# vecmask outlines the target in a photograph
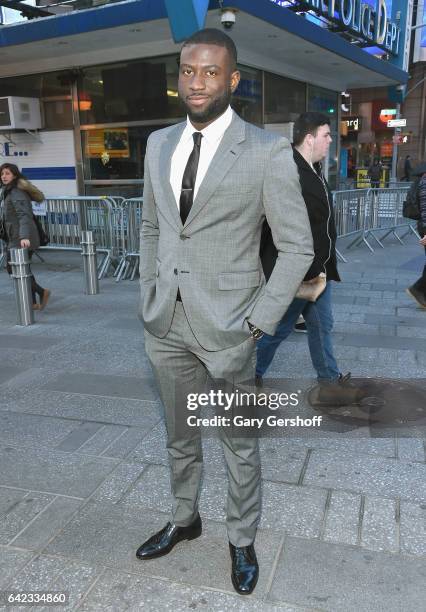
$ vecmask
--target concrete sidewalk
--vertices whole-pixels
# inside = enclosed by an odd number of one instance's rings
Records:
[[[263,468],[263,515],[256,543],[261,578],[253,595],[242,599],[232,589],[225,523],[226,479],[220,446],[215,439],[206,440],[204,485],[200,508],[204,526],[202,538],[178,545],[167,557],[144,563],[135,558],[136,547],[168,521],[169,497],[168,472],[160,405],[144,349],[142,329],[136,317],[139,287],[137,282],[103,279],[99,296],[84,296],[80,257],[74,254],[46,253],[44,264],[35,262],[33,269],[41,283],[53,291],[47,310],[36,314],[36,326],[17,328],[12,284],[3,270],[0,279],[0,590],[68,591],[71,599],[66,609],[93,610],[256,610],[363,612],[418,612],[426,607],[426,469],[423,431],[413,431],[413,437],[401,437],[396,428],[387,437],[373,437],[366,426],[341,433],[328,431],[302,439],[278,438],[261,441]],[[424,257],[414,238],[407,238],[405,246],[391,244],[373,255],[361,248],[348,253],[349,263],[339,265],[344,282],[334,290],[335,348],[341,370],[359,376],[426,378],[426,315],[403,291],[418,276]],[[313,376],[305,335],[295,333],[280,347],[271,375],[298,377],[301,371]]]

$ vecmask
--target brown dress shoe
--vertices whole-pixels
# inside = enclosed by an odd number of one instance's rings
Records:
[[[39,309],[42,310],[44,309],[47,304],[48,301],[51,293],[51,291],[47,289],[44,289],[42,298],[41,303]]]
[[[312,408],[316,408],[323,407],[344,406],[358,403],[365,395],[364,390],[350,383],[350,373],[349,373],[335,380],[322,380],[309,391],[308,396],[308,401]]]
[[[32,310],[40,310],[40,305],[36,303],[32,304]]]

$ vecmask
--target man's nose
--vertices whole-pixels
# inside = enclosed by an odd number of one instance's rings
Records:
[[[205,81],[204,76],[200,74],[194,73],[194,75],[192,79],[190,84],[190,88],[195,91],[196,90],[201,90],[205,88]]]

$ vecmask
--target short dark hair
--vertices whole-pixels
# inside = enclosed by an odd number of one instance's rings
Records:
[[[232,69],[236,69],[237,59],[237,50],[234,42],[230,37],[220,30],[215,28],[207,28],[196,32],[185,41],[182,48],[192,45],[199,44],[215,45],[226,48],[232,64]]]
[[[306,112],[301,114],[295,122],[293,130],[293,144],[297,146],[301,145],[308,134],[316,135],[319,127],[326,125],[330,125],[330,118],[325,114],[317,112]]]

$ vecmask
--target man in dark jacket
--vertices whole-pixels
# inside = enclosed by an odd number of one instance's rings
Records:
[[[415,182],[412,188],[419,207],[419,217],[417,227],[419,234],[421,237],[420,243],[425,249],[426,254],[426,164],[422,163],[413,173],[415,177]],[[424,265],[422,276],[411,286],[406,291],[418,304],[424,308],[426,308],[426,265]]]
[[[303,195],[307,208],[313,237],[315,258],[304,279],[313,283],[317,282],[321,273],[325,273],[327,277],[326,288],[314,303],[295,297],[280,323],[274,336],[265,334],[257,343],[256,379],[258,386],[262,386],[262,378],[270,364],[280,343],[290,334],[300,314],[305,317],[311,359],[317,372],[319,384],[312,389],[309,395],[309,400],[312,405],[346,405],[358,400],[358,390],[346,383],[350,375],[343,377],[339,370],[334,356],[331,335],[333,324],[331,301],[331,281],[339,282],[340,278],[337,269],[335,244],[337,235],[332,206],[332,196],[321,169],[321,162],[328,154],[330,144],[332,140],[330,132],[330,120],[326,115],[315,112],[302,113],[295,123],[293,153],[298,170]],[[269,226],[265,223],[263,230],[260,254],[265,275],[268,279],[275,264],[276,253]]]

